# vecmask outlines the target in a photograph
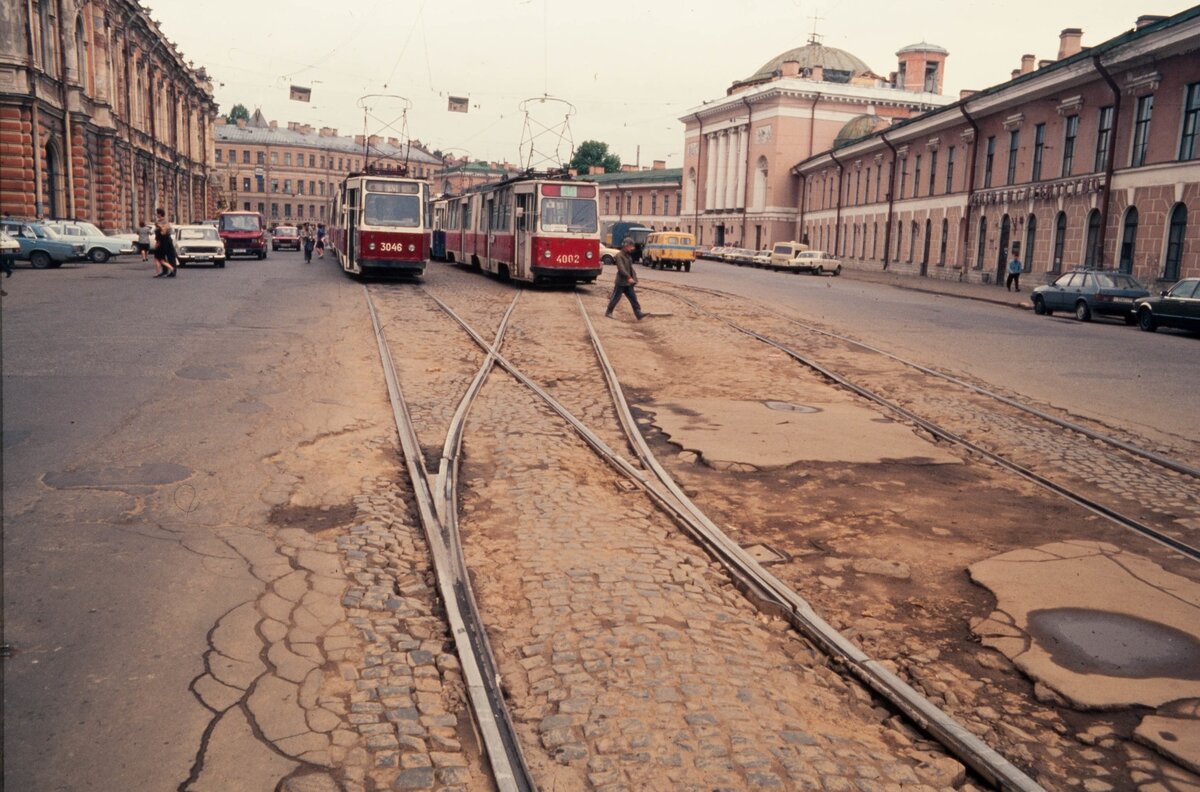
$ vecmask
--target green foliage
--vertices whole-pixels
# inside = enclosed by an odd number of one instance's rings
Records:
[[[578,173],[586,174],[590,166],[602,166],[607,174],[620,171],[621,163],[619,156],[609,153],[608,144],[597,141],[589,140],[581,143],[577,149],[570,163],[570,167],[575,168]]]
[[[227,124],[236,124],[237,120],[240,119],[248,121],[250,118],[250,114],[247,108],[242,104],[238,102],[230,111],[226,117]]]

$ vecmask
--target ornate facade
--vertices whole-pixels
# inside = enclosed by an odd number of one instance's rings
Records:
[[[188,221],[211,215],[215,207],[210,175],[213,123],[217,113],[210,79],[203,68],[195,69],[162,33],[145,8],[134,0],[0,0],[0,212],[11,216],[83,219],[111,232],[131,229],[161,205],[172,219]]]
[[[1001,283],[1006,261],[1015,253],[1035,282],[1052,279],[1062,270],[1080,266],[1117,268],[1153,285],[1200,274],[1200,7],[1169,17],[1142,17],[1130,32],[1084,49],[1079,28],[1062,30],[1057,58],[1035,62],[1035,55],[1025,55],[1010,81],[961,98],[958,102],[806,158],[792,169],[800,181],[798,238],[840,256],[848,267],[883,268],[925,276]]]

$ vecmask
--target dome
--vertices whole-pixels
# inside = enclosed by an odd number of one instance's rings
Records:
[[[847,83],[852,77],[865,73],[871,73],[871,69],[864,61],[844,50],[815,43],[810,43],[804,46],[789,50],[768,61],[750,77],[741,82],[754,82],[770,78],[776,71],[781,70],[783,62],[794,61],[799,63],[802,70],[818,66],[823,67],[825,80],[831,82]]]
[[[896,53],[898,56],[908,53],[926,52],[944,55],[950,54],[946,49],[940,46],[923,41],[915,43],[902,48]]]
[[[880,129],[888,126],[888,122],[876,115],[862,114],[852,119],[843,126],[834,140],[833,148],[838,149],[860,138],[867,136]]]

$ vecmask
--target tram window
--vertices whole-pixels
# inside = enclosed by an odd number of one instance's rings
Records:
[[[552,197],[542,197],[540,219],[543,230],[552,230],[589,233],[597,230],[596,200]]]
[[[413,195],[379,194],[367,193],[365,201],[365,212],[364,223],[368,225],[407,227],[418,227],[420,223],[420,202],[418,197]]]

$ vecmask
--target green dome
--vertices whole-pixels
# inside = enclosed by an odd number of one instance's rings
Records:
[[[880,129],[887,126],[887,122],[876,115],[862,114],[852,119],[844,125],[837,135],[833,144],[834,149],[840,148],[860,138],[867,136]]]
[[[831,82],[847,83],[852,77],[865,73],[871,73],[870,67],[862,60],[850,53],[837,48],[827,47],[817,43],[810,43],[804,46],[789,50],[768,61],[753,75],[742,82],[755,82],[769,78],[776,72],[782,69],[782,64],[787,61],[795,61],[799,63],[802,70],[818,66],[823,67],[825,80]]]

